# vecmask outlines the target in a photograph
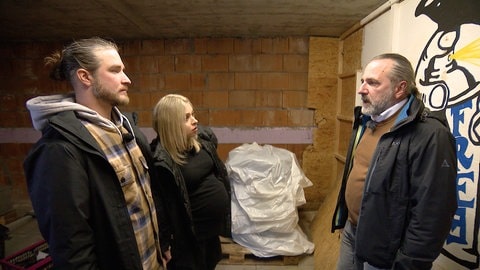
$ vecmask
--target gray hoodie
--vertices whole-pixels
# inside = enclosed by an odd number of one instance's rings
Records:
[[[34,128],[40,132],[48,123],[48,119],[52,116],[63,111],[74,111],[83,119],[100,126],[105,129],[110,130],[116,130],[120,133],[119,128],[123,125],[123,121],[128,121],[115,106],[113,109],[113,119],[119,119],[116,124],[100,115],[95,111],[85,106],[75,102],[75,97],[73,92],[68,94],[60,94],[45,96],[39,96],[31,99],[26,102],[26,106],[30,112]],[[131,126],[129,131],[132,131]],[[128,123],[129,127],[130,123]]]

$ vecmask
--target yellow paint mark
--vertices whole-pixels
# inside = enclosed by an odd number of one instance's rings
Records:
[[[452,60],[454,59],[458,61],[463,61],[471,63],[475,65],[480,66],[480,37],[469,44],[462,48],[456,52],[450,55],[450,57]]]

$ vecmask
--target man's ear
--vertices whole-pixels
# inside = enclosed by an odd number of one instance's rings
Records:
[[[90,73],[90,72],[85,69],[81,68],[80,68],[76,70],[76,75],[79,81],[80,82],[85,85],[88,86],[92,85],[93,79],[93,78]]]
[[[407,90],[407,83],[406,81],[402,81],[398,83],[396,88],[395,95],[397,99],[400,99],[408,95]]]

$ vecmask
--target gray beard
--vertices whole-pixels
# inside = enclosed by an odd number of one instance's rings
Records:
[[[366,115],[374,116],[378,116],[379,115],[392,106],[391,101],[393,97],[393,93],[390,95],[386,96],[376,104],[370,103],[368,103],[368,108],[364,105],[362,105],[362,107],[361,112]]]

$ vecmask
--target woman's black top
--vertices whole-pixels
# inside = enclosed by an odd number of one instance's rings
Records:
[[[198,154],[193,151],[188,153],[187,159],[187,163],[180,168],[188,191],[190,202],[194,226],[199,240],[204,240],[214,236],[218,236],[221,231],[221,224],[226,213],[230,202],[227,192],[224,185],[214,174],[214,161],[207,151],[202,147]]]

